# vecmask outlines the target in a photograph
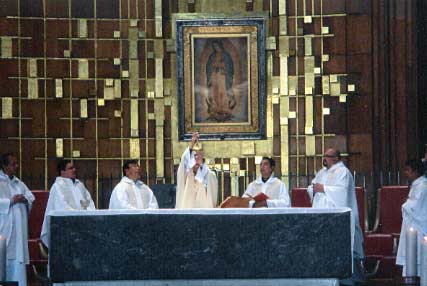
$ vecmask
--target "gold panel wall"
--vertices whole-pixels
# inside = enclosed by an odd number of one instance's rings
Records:
[[[341,20],[346,18],[345,8],[324,6],[324,0],[236,1],[95,0],[85,1],[60,0],[19,1],[7,1],[2,13],[0,73],[3,91],[2,96],[1,139],[5,150],[19,154],[21,169],[20,174],[33,189],[48,189],[56,176],[55,168],[56,160],[63,157],[74,160],[78,168],[78,176],[86,179],[86,183],[100,207],[106,207],[105,198],[112,188],[102,183],[102,177],[120,178],[122,161],[132,158],[139,160],[143,170],[143,178],[148,184],[163,183],[174,183],[174,172],[187,143],[177,141],[178,111],[176,85],[176,58],[172,17],[178,13],[226,13],[232,18],[234,14],[268,12],[266,61],[267,89],[267,140],[252,141],[202,142],[206,162],[218,171],[223,196],[242,193],[247,184],[258,172],[258,166],[261,156],[272,156],[277,162],[276,173],[290,187],[302,185],[306,182],[293,179],[295,175],[305,177],[321,167],[321,156],[325,147],[332,146],[347,152],[344,122],[333,114],[346,110],[346,98],[358,90],[357,85],[348,80],[346,70],[338,65],[340,49],[345,41],[343,32],[339,32]]]

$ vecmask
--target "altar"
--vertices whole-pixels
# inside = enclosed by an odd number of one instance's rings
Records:
[[[49,267],[52,281],[58,285],[120,285],[155,285],[311,285],[338,285],[338,279],[351,276],[352,259],[351,254],[350,218],[351,210],[347,208],[327,209],[294,208],[283,209],[200,209],[184,210],[166,209],[135,211],[106,210],[88,211],[64,211],[51,213],[50,219],[51,227]]]

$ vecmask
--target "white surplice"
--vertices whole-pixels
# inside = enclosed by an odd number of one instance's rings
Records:
[[[402,224],[397,255],[396,260],[396,264],[403,265],[403,276],[407,275],[406,274],[406,232],[409,227],[412,227],[418,230],[417,249],[418,253],[417,254],[418,259],[417,263],[418,267],[418,275],[420,275],[420,256],[420,245],[423,235],[427,235],[427,179],[425,176],[421,176],[413,181],[411,185],[409,195],[407,201],[402,206],[402,215],[403,219]]]
[[[194,175],[192,168],[195,164],[194,152],[187,148],[183,153],[177,173],[177,185],[176,204],[176,208],[214,208],[217,206],[218,190],[218,184],[216,176],[209,168],[206,164],[202,164]]]
[[[35,199],[34,196],[24,183],[15,176],[11,178],[2,171],[0,171],[0,234],[6,238],[7,252],[7,267],[6,280],[13,281],[19,281],[19,285],[22,286],[26,285],[26,267],[25,265],[29,263],[28,240],[28,217],[32,204]],[[28,204],[18,203],[11,206],[11,199],[16,195],[24,195],[28,202]]]
[[[351,229],[351,241],[354,257],[354,258],[359,259],[364,258],[363,243],[363,235],[359,221],[358,208],[355,190],[355,184],[352,175],[346,166],[341,161],[328,168],[325,167],[318,172],[307,190],[309,195],[312,200],[312,204],[313,208],[325,208],[346,207],[351,208],[352,212]],[[313,199],[313,184],[317,184],[323,184],[324,188],[324,193],[316,193]]]
[[[51,211],[64,210],[82,210],[86,209],[91,210],[95,210],[95,206],[89,192],[81,181],[58,176],[56,179],[50,190],[44,218],[40,237],[43,243],[49,248],[50,230],[50,223],[49,214]]]
[[[125,176],[120,181],[113,190],[111,196],[109,205],[109,209],[157,209],[158,205],[157,201],[151,189],[140,180],[134,181]]]
[[[274,207],[290,207],[291,204],[290,201],[289,193],[285,185],[281,180],[277,178],[272,175],[265,183],[262,181],[262,177],[260,176],[253,182],[249,184],[245,192],[242,197],[252,197],[261,192],[265,194],[270,198],[267,201],[267,205],[269,208]],[[250,201],[249,207],[253,205],[254,201]]]

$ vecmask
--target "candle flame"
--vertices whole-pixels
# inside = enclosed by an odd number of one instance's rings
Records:
[[[427,243],[427,236],[424,236],[423,238]]]
[[[410,231],[414,231],[415,229],[412,227],[409,228]]]

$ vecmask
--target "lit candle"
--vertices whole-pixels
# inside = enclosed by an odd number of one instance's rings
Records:
[[[406,277],[413,277],[417,276],[417,238],[418,234],[417,230],[412,227],[411,227],[407,230],[406,235]]]
[[[422,240],[421,241],[420,247],[421,249],[421,265],[420,282],[420,286],[427,286],[427,236],[424,236]]]
[[[0,281],[5,281],[6,279],[6,239],[4,236],[0,235]]]

